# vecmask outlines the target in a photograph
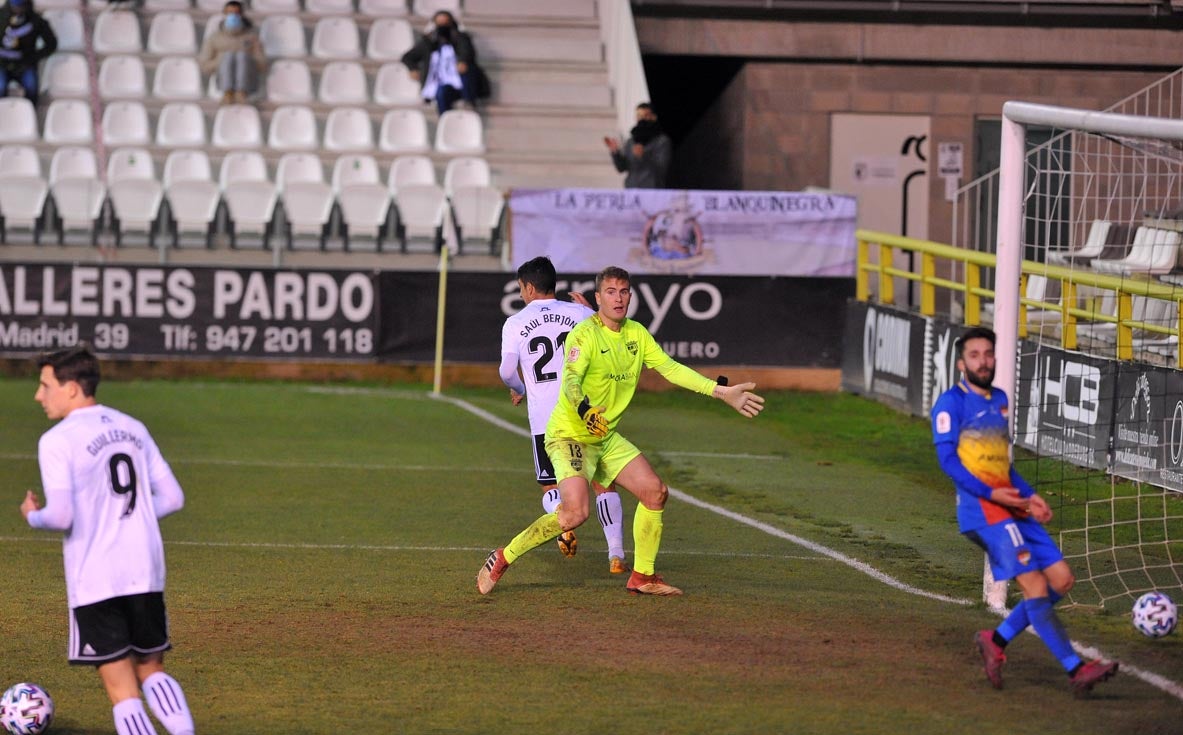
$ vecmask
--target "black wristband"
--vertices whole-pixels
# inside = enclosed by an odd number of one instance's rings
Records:
[[[584,396],[577,409],[577,411],[581,419],[585,418],[587,414],[591,407],[590,402],[587,396]]]
[[[722,387],[726,387],[730,384],[727,376],[719,375],[716,380],[717,384]]]

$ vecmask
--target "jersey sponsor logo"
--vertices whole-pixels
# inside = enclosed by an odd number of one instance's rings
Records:
[[[951,432],[951,415],[946,411],[940,411],[936,417],[935,424],[937,433],[944,434]]]
[[[577,361],[579,357],[580,352],[578,346],[573,346],[568,350],[567,363],[573,363]]]
[[[602,349],[600,350],[600,354],[605,354],[611,351],[610,348],[608,349]]]

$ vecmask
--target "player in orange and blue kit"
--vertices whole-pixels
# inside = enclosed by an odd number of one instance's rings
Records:
[[[1054,610],[1054,604],[1071,588],[1075,579],[1056,544],[1043,526],[1053,515],[1046,501],[1016,472],[1011,462],[1007,395],[992,386],[995,371],[994,332],[984,327],[973,327],[956,342],[957,366],[965,378],[940,396],[931,412],[934,439],[941,468],[953,479],[957,493],[957,514],[961,533],[986,551],[995,580],[1016,580],[1025,597],[996,630],[980,630],[974,638],[983,657],[987,677],[994,687],[1001,689],[1005,646],[1030,625],[1069,674],[1073,690],[1079,694],[1089,691],[1098,682],[1110,678],[1117,670],[1117,664],[1098,660],[1085,663],[1078,657]]]

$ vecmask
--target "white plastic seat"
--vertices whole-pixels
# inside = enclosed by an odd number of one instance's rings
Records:
[[[306,62],[301,59],[276,59],[269,65],[267,81],[267,97],[270,102],[277,104],[307,104],[313,102],[313,93],[311,73]]]
[[[104,110],[101,123],[104,137],[104,143],[109,146],[141,146],[150,145],[151,135],[148,116],[144,105],[137,101],[120,100],[108,103]]]
[[[1128,254],[1123,258],[1116,260],[1095,259],[1090,262],[1091,267],[1096,271],[1113,274],[1132,274],[1136,273],[1155,274],[1169,273],[1177,265],[1181,239],[1180,232],[1142,226],[1136,230],[1132,246]]]
[[[453,216],[460,233],[459,247],[462,252],[465,245],[478,241],[488,242],[491,249],[497,240],[497,233],[505,206],[504,196],[500,190],[490,186],[459,186],[450,195]]]
[[[189,100],[194,101],[201,99],[203,92],[200,68],[193,56],[171,56],[162,58],[157,63],[153,78],[152,95],[158,99],[181,101]]]
[[[86,47],[85,28],[81,12],[74,7],[43,8],[44,3],[38,3],[37,9],[49,24],[53,30],[58,41],[58,51],[84,51]]]
[[[261,15],[270,14],[291,14],[300,12],[300,5],[299,0],[252,0],[250,7],[252,13]]]
[[[266,164],[261,154],[256,151],[231,151],[223,160],[219,179],[224,201],[228,210],[231,224],[230,233],[232,246],[237,247],[237,234],[244,233],[261,234],[264,247],[268,242],[278,198],[277,189],[268,177]]]
[[[361,55],[361,50],[358,27],[352,17],[342,16],[321,17],[314,26],[310,51],[314,57],[328,59],[358,59]]]
[[[77,97],[90,97],[90,79],[89,66],[85,56],[80,53],[65,52],[52,54],[46,61],[41,77],[42,90],[54,98]]]
[[[299,105],[284,105],[275,109],[270,120],[267,144],[272,149],[285,151],[314,150],[319,146],[315,117],[310,107]]]
[[[157,123],[155,140],[157,145],[167,148],[202,147],[207,143],[204,112],[198,104],[189,102],[173,102],[165,105],[161,110]]]
[[[45,142],[57,145],[89,143],[93,141],[93,120],[89,102],[77,99],[58,99],[52,101],[47,110],[44,125],[43,138]]]
[[[301,234],[318,236],[322,245],[334,203],[333,189],[324,181],[323,169],[318,155],[314,153],[286,153],[279,161],[276,176],[276,181],[288,225],[288,246],[292,245],[291,236]]]
[[[352,151],[368,151],[373,149],[373,132],[368,113],[365,109],[353,107],[333,108],[326,121],[324,140],[324,148],[331,151],[343,152]]]
[[[52,9],[80,9],[83,4],[83,0],[39,0],[36,6],[36,10],[44,15],[42,11]]]
[[[192,18],[187,11],[170,10],[157,13],[152,19],[149,28],[147,40],[147,51],[154,54],[165,55],[194,55],[198,52],[196,31]]]
[[[190,0],[144,0],[144,9],[153,12],[188,10],[191,6]]]
[[[137,14],[128,10],[111,10],[99,14],[95,20],[92,38],[94,51],[99,54],[137,54],[142,51],[141,30]]]
[[[374,20],[370,29],[366,45],[366,56],[370,59],[381,61],[398,61],[405,53],[411,49],[414,43],[414,37],[410,23],[404,18],[381,17]]]
[[[412,185],[437,185],[434,165],[430,158],[424,155],[405,155],[395,158],[391,165],[388,176],[388,189],[393,196],[402,187]]]
[[[347,154],[339,157],[334,166],[332,178],[333,188],[336,193],[345,229],[347,246],[353,238],[360,236],[372,237],[379,241],[389,217],[391,198],[389,191],[382,185],[377,163],[372,156],[365,154]]]
[[[54,204],[54,211],[60,223],[59,242],[63,239],[65,231],[81,229],[90,231],[92,244],[97,240],[98,223],[106,198],[106,187],[99,178],[97,164],[94,153],[90,148],[82,146],[64,146],[57,149],[51,160],[49,176],[49,185]]]
[[[0,220],[3,224],[0,234],[0,240],[5,237],[8,229],[14,227],[32,230],[35,243],[39,242],[40,224],[49,190],[48,183],[43,177],[40,159],[36,149],[27,145],[14,144],[0,147]]]
[[[443,186],[450,197],[459,187],[486,187],[491,185],[491,173],[487,162],[483,158],[467,156],[462,156],[450,160],[445,169]]]
[[[483,155],[485,151],[482,121],[477,113],[470,110],[451,109],[441,115],[437,124],[435,142],[435,150],[439,153],[447,155]]]
[[[177,150],[169,154],[164,166],[162,178],[165,199],[168,203],[173,226],[173,246],[179,246],[180,234],[186,232],[200,232],[206,236],[205,245],[210,247],[213,227],[221,197],[220,189],[212,179],[212,172],[208,156],[201,150]]]
[[[122,244],[122,234],[128,231],[148,233],[150,245],[154,245],[154,225],[158,218],[163,196],[163,185],[155,178],[155,169],[151,156],[146,150],[137,148],[120,148],[111,153],[108,162],[107,177],[108,195],[116,222],[115,233],[117,246]]]
[[[382,151],[399,154],[410,153],[425,153],[431,150],[428,133],[426,118],[422,111],[415,109],[392,109],[384,115],[379,134],[379,147]]]
[[[366,105],[369,100],[365,71],[360,63],[351,61],[331,61],[326,63],[321,73],[318,89],[319,102],[330,105]]]
[[[211,145],[221,148],[258,148],[262,143],[261,121],[257,109],[249,105],[229,105],[220,107],[215,115],[211,136]]]
[[[0,99],[0,144],[32,142],[38,140],[38,133],[36,112],[32,103],[27,99],[20,97],[5,97]]]
[[[119,99],[143,99],[147,92],[146,74],[144,66],[139,56],[123,55],[108,55],[101,63],[98,78],[98,87],[100,95],[104,100]]]
[[[319,16],[340,15],[351,15],[354,11],[353,0],[305,0],[305,11],[311,14]]]
[[[403,235],[403,249],[407,249],[409,241],[427,239],[431,244],[433,250],[442,241],[442,232],[448,209],[448,201],[443,188],[436,185],[410,185],[400,187],[394,198]]]
[[[194,3],[196,9],[202,12],[210,14],[222,14],[224,6],[224,0],[195,0]]]
[[[374,17],[392,16],[397,17],[401,17],[407,15],[407,5],[405,0],[359,0],[358,5],[358,12],[363,15]]]
[[[420,102],[421,84],[411,77],[407,68],[400,62],[390,62],[382,65],[377,72],[374,80],[373,103],[384,106],[413,106]]]
[[[259,26],[259,37],[266,56],[270,58],[301,58],[307,55],[304,27],[299,17],[292,15],[269,15],[262,20]]]
[[[1091,224],[1084,243],[1078,249],[1063,251],[1051,251],[1046,254],[1047,263],[1063,265],[1070,263],[1074,259],[1095,258],[1101,255],[1107,242],[1108,234],[1112,228],[1113,222],[1101,220],[1094,220]]]

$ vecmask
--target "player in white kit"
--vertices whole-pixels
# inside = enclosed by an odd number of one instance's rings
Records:
[[[19,509],[32,528],[64,532],[63,551],[70,621],[68,659],[71,664],[95,665],[112,704],[117,735],[156,735],[140,696],[142,692],[155,716],[171,735],[193,734],[193,719],[180,685],[164,671],[163,654],[171,648],[164,602],[165,562],[158,519],[183,507],[183,491],[145,426],[133,417],[98,403],[95,394],[100,378],[99,361],[86,345],[42,356],[38,361],[41,379],[35,397],[55,425],[41,436],[37,450],[46,505],[42,508],[35,493],[29,490]]]
[[[555,298],[557,275],[552,262],[543,255],[521,264],[517,271],[521,297],[526,305],[521,311],[507,318],[502,331],[502,357],[499,370],[502,380],[510,389],[512,402],[517,406],[526,397],[533,444],[538,484],[542,486],[544,512],[553,513],[560,501],[554,469],[544,447],[546,426],[558,398],[565,338],[570,329],[595,312],[584,304],[560,301]],[[613,489],[606,489],[596,484],[597,511],[608,545],[609,571],[614,574],[625,573],[623,541],[623,512],[619,494]],[[558,538],[558,545],[565,555],[574,557],[577,547],[574,532],[569,530]]]

